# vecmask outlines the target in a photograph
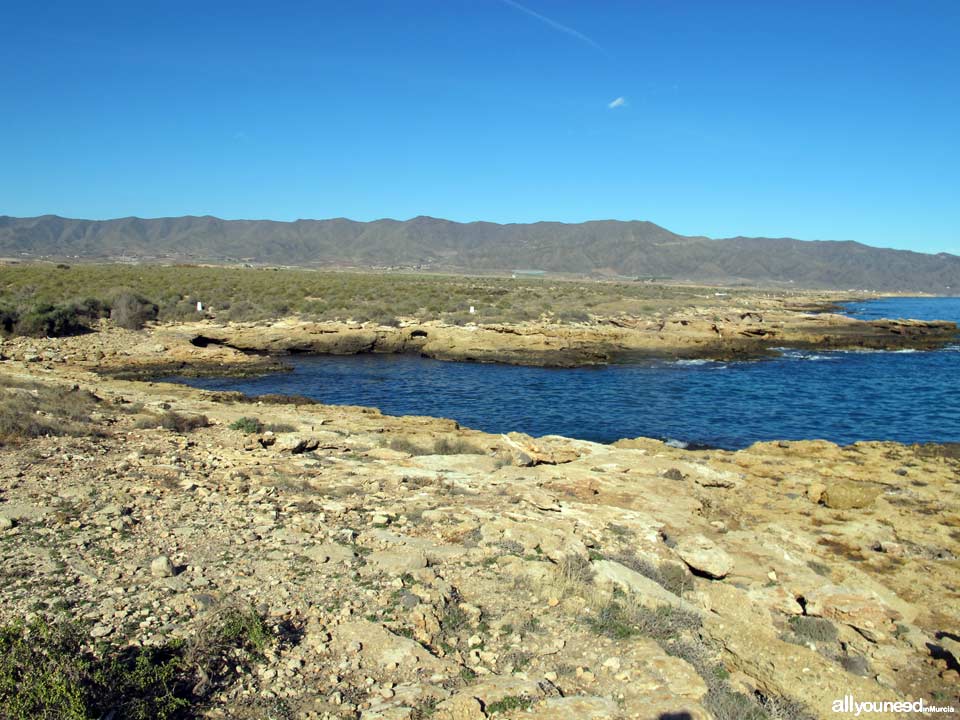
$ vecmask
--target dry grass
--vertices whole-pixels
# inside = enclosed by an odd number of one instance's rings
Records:
[[[101,401],[94,394],[76,387],[50,386],[35,382],[26,382],[0,376],[0,444],[16,444],[32,438],[46,436],[82,436],[102,433],[102,428],[92,422],[90,414],[96,410]]]
[[[463,438],[456,437],[444,437],[414,441],[406,437],[392,437],[386,446],[390,449],[407,453],[414,456],[437,455],[460,455],[464,454],[479,455],[485,455],[487,450]]]
[[[167,411],[160,415],[150,415],[140,418],[136,423],[136,427],[143,429],[161,427],[175,433],[184,434],[209,425],[209,419],[204,415],[183,414],[172,411]]]

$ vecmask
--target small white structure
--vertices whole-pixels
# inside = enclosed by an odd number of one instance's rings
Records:
[[[469,308],[469,313],[471,314],[475,314],[475,307],[471,305]]]
[[[204,312],[203,311],[203,304],[201,301],[197,301],[196,305],[196,309],[198,313]]]

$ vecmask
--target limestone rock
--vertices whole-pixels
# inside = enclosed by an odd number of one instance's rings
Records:
[[[358,646],[365,662],[371,663],[400,676],[441,673],[447,669],[446,663],[434,656],[419,643],[413,640],[395,635],[382,625],[367,621],[346,622],[337,627],[333,635],[334,646],[338,652],[343,653]]]
[[[733,569],[734,563],[732,558],[725,551],[703,535],[682,536],[675,548],[678,554],[691,569],[702,574],[715,579],[720,579],[724,577]]]
[[[848,624],[854,627],[869,631],[880,631],[890,628],[894,620],[899,619],[900,615],[876,599],[839,586],[827,585],[808,592],[805,596],[805,608],[806,614]]]
[[[812,503],[820,503],[827,488],[822,482],[814,482],[809,485],[806,492],[807,496]]]
[[[367,566],[391,575],[398,575],[427,567],[427,559],[423,553],[417,550],[404,548],[403,549],[379,551],[367,556]]]
[[[831,484],[822,492],[821,502],[829,508],[842,510],[863,508],[871,505],[881,492],[881,487],[864,483],[848,481],[839,481]]]
[[[293,454],[299,454],[315,450],[319,447],[320,443],[319,439],[315,437],[303,437],[294,436],[281,439],[276,444],[275,449],[281,452]]]
[[[157,557],[151,562],[150,569],[152,575],[156,577],[172,577],[175,573],[175,568],[169,557],[165,555],[162,555]]]
[[[438,705],[434,717],[438,720],[486,720],[487,716],[483,711],[481,704],[477,699],[464,695],[459,695],[444,701]]]
[[[562,697],[548,698],[538,704],[522,717],[533,720],[615,720],[621,716],[620,709],[615,701],[608,698],[591,696]]]
[[[501,437],[514,464],[523,467],[527,467],[542,464],[560,464],[575,461],[579,456],[579,452],[572,448],[566,447],[551,449],[542,441],[538,442],[528,435],[516,432],[512,432]]]

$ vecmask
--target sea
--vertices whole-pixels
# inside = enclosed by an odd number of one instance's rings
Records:
[[[583,368],[561,369],[438,361],[410,355],[300,356],[286,357],[293,371],[250,378],[167,378],[206,389],[305,395],[324,403],[371,406],[391,415],[424,415],[456,419],[461,425],[494,433],[518,431],[537,436],[552,434],[606,443],[639,436],[662,439],[678,446],[738,449],[763,440],[826,439],[843,445],[865,440],[891,440],[907,443],[960,442],[960,337],[957,342],[934,351],[816,351],[781,348],[777,357],[735,362],[701,360],[651,361]],[[960,298],[924,298],[902,297],[845,304],[843,312],[860,319],[899,318],[960,321]]]

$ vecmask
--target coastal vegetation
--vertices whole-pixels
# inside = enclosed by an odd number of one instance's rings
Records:
[[[648,316],[669,313],[713,294],[705,289],[636,282],[605,282],[533,278],[315,271],[300,269],[104,264],[55,265],[46,263],[0,266],[0,328],[8,334],[48,337],[80,334],[104,318],[123,328],[137,329],[153,319],[163,322],[198,320],[209,315],[228,321],[258,321],[293,315],[309,320],[355,320],[395,326],[399,319],[440,320],[456,325],[468,322],[512,322],[543,319],[558,323],[582,323],[597,317],[616,315]]]
[[[196,717],[212,693],[230,682],[231,676],[248,671],[275,640],[271,630],[254,608],[228,605],[216,611],[189,641],[175,640],[153,646],[128,645],[119,641],[89,642],[89,629],[65,617],[50,619],[39,616],[28,622],[16,621],[0,627],[0,716],[12,720],[84,720],[111,716],[120,720],[171,720]]]

